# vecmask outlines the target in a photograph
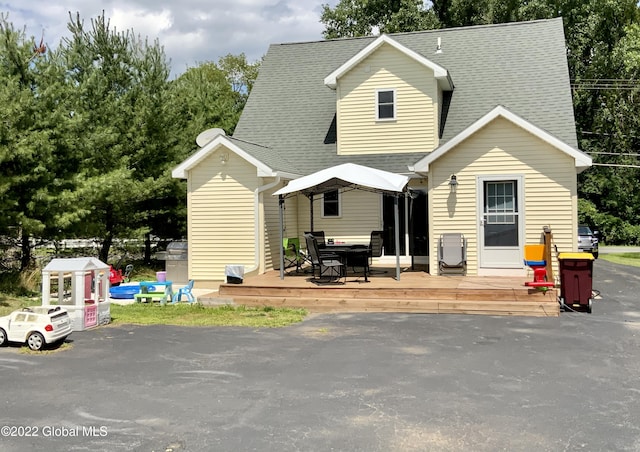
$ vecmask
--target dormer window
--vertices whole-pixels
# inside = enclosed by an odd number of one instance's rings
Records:
[[[377,114],[376,119],[379,120],[396,120],[396,94],[394,89],[379,89],[376,93]]]

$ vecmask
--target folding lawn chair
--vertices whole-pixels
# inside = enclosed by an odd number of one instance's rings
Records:
[[[300,249],[300,241],[298,237],[294,238],[283,238],[284,264],[285,269],[295,266],[296,267],[296,271],[300,271],[302,263],[304,259],[301,254]]]
[[[466,240],[462,233],[445,233],[440,236],[438,250],[438,256],[439,274],[453,273],[465,275],[467,266],[466,257]]]

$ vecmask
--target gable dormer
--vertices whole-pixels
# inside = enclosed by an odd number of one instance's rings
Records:
[[[439,115],[443,101],[443,93],[453,90],[453,83],[446,69],[385,35],[382,35],[325,78],[324,84],[336,91],[337,154],[342,155],[379,154],[416,152],[430,152],[439,145],[440,120]]]

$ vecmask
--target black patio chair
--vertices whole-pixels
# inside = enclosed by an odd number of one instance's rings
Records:
[[[372,231],[370,236],[369,251],[369,274],[383,274],[388,272],[385,270],[371,270],[371,265],[373,262],[373,258],[377,258],[382,256],[383,252],[383,239],[384,231]]]
[[[325,276],[330,280],[337,278],[338,282],[344,275],[346,281],[346,270],[340,256],[334,253],[320,251],[316,238],[312,234],[306,233],[304,235],[307,248],[307,252],[311,260],[313,278],[316,279],[316,267],[318,270],[318,280],[321,280]]]
[[[370,238],[369,251],[370,263],[372,263],[372,258],[382,257],[383,247],[383,237],[384,231],[372,231]]]
[[[325,248],[326,246],[325,236],[325,232],[323,231],[305,231],[304,234],[311,234],[316,240],[320,249]]]

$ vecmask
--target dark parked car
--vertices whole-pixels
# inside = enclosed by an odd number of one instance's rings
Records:
[[[581,224],[578,228],[578,251],[588,252],[592,253],[593,257],[597,259],[598,257],[598,242],[597,231],[593,232],[590,227]]]

